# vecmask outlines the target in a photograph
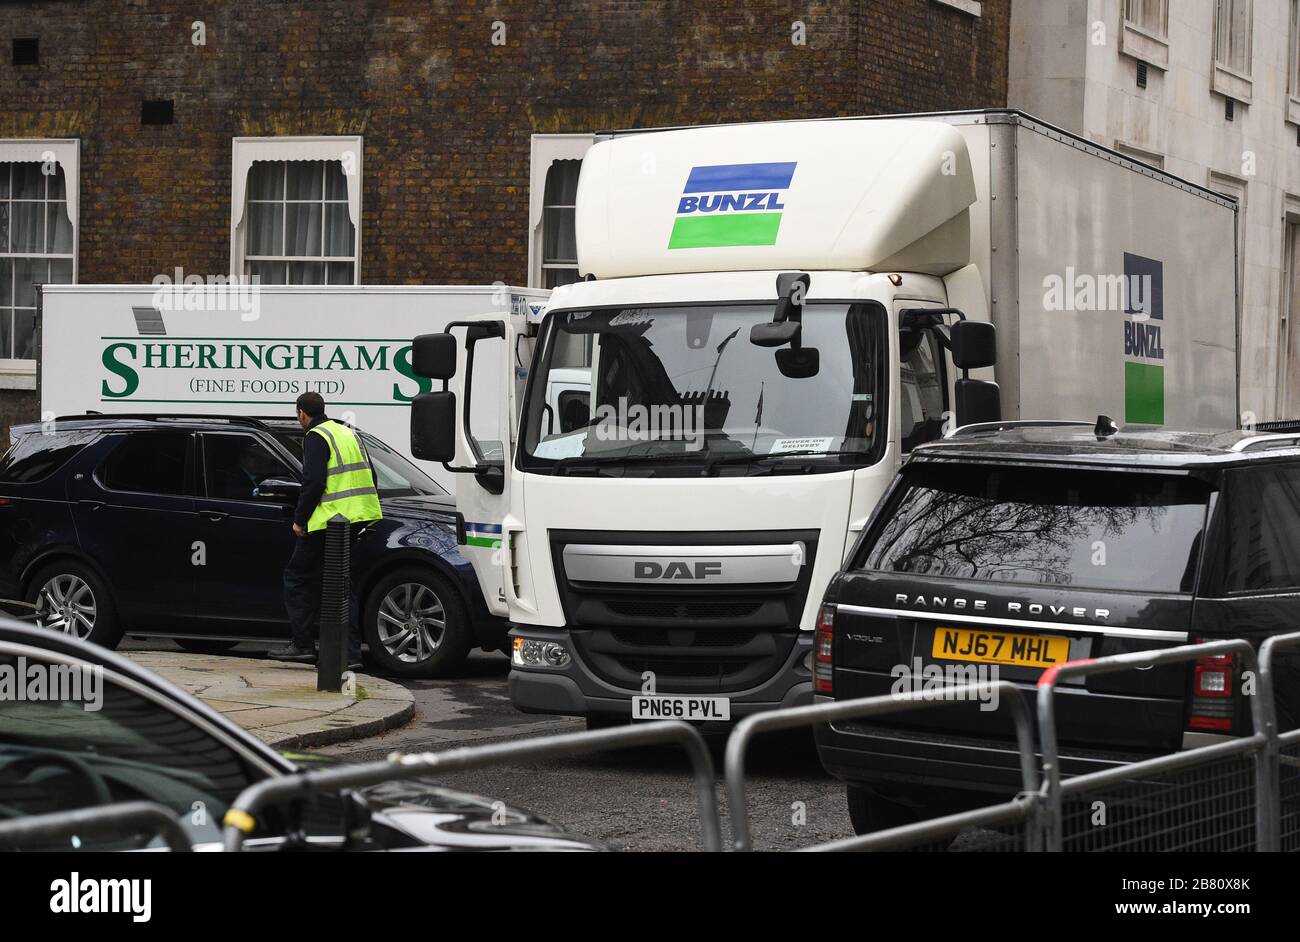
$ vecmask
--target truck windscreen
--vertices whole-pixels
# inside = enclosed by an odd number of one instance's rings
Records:
[[[1105,470],[1010,468],[970,464],[933,467],[915,465],[905,472],[907,484],[886,509],[875,536],[856,562],[856,568],[939,577],[1031,584],[1175,593],[1192,591],[1209,495],[1209,486],[1191,477]]]
[[[807,303],[804,308],[800,333],[792,342],[775,348],[751,343],[751,328],[772,321],[773,304],[682,305],[561,311],[550,315],[540,341],[541,354],[528,389],[520,461],[529,470],[575,473],[611,469],[618,474],[700,474],[700,467],[773,468],[796,456],[807,471],[833,470],[874,460],[886,430],[882,414],[885,340],[884,309],[874,303]]]

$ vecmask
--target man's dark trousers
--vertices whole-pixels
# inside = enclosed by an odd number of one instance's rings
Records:
[[[320,529],[295,538],[295,547],[283,575],[285,599],[295,647],[304,650],[312,650],[319,639],[319,623],[323,578],[326,529]],[[358,621],[353,613],[354,605],[349,603],[348,662],[360,661],[361,643]],[[358,523],[349,526],[349,539],[354,539],[360,527]]]

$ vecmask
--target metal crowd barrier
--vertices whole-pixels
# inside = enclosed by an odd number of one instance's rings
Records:
[[[999,704],[1007,701],[1016,730],[1024,796],[1004,805],[832,842],[817,849],[860,850],[896,848],[902,844],[939,838],[948,831],[966,826],[1025,823],[1028,844],[1035,844],[1032,820],[1036,812],[1038,784],[1031,719],[1022,691],[1009,681],[948,686],[934,691],[916,691],[782,709],[751,715],[740,722],[727,738],[725,758],[725,773],[734,849],[743,852],[753,848],[749,827],[745,778],[745,755],[753,738],[760,733],[814,726],[839,720],[856,719],[980,699],[996,690]]]
[[[190,840],[178,822],[175,812],[160,804],[146,801],[133,801],[32,816],[0,823],[0,849],[19,850],[41,842],[61,841],[74,837],[118,837],[134,832],[130,829],[156,831],[172,851],[191,851]]]
[[[1300,728],[1279,734],[1273,659],[1280,650],[1300,649],[1300,632],[1268,638],[1256,652],[1246,640],[1229,640],[1067,663],[1044,674],[1037,687],[1038,732],[1041,749],[1041,785],[1019,688],[1003,681],[1017,726],[1024,787],[1020,795],[1004,803],[805,848],[809,851],[947,849],[954,838],[968,829],[997,830],[1001,835],[972,841],[971,850],[1300,850]],[[1055,690],[1062,680],[1229,655],[1240,658],[1243,669],[1255,672],[1256,687],[1250,701],[1253,731],[1250,735],[1062,780],[1056,728]],[[755,733],[904,710],[929,696],[932,703],[951,702],[963,688],[951,687],[928,694],[880,697],[775,711],[751,717],[737,726],[727,744],[726,776],[736,849],[747,850],[751,845],[745,802],[744,753]],[[972,685],[963,698],[973,695],[980,685]]]
[[[998,840],[977,842],[976,850],[1152,850],[1243,849],[1300,851],[1300,729],[1278,732],[1274,659],[1281,650],[1300,650],[1300,632],[1267,638],[1257,652],[1243,640],[1222,641],[1067,663],[1047,671],[1037,684],[1037,709],[1041,762],[1035,749],[1032,719],[1021,688],[1005,680],[775,710],[747,717],[732,732],[726,744],[725,773],[734,850],[751,850],[744,761],[752,740],[759,734],[986,698],[993,692],[1009,706],[1016,733],[1023,790],[1012,801],[806,848],[810,851],[943,849],[964,830],[976,828],[1003,832]],[[1237,657],[1258,679],[1251,701],[1253,734],[1062,780],[1055,720],[1055,689],[1062,680],[1227,655]],[[697,728],[677,719],[623,728],[566,734],[412,755],[397,754],[383,761],[308,771],[264,780],[241,793],[224,816],[224,849],[240,851],[262,808],[322,793],[521,760],[559,758],[666,743],[680,744],[691,761],[705,851],[721,851],[721,832],[710,752]],[[119,835],[141,828],[155,829],[173,850],[190,850],[190,843],[173,812],[158,803],[130,802],[0,822],[0,849],[78,836]],[[1075,827],[1066,810],[1094,809],[1087,799],[1104,802],[1107,821]]]
[[[1255,733],[1231,741],[1162,756],[1079,776],[1062,783],[1055,717],[1055,691],[1060,681],[1221,656],[1237,656],[1258,676],[1259,662],[1255,650],[1245,640],[1226,640],[1066,663],[1046,671],[1038,681],[1038,712],[1045,807],[1045,846],[1050,852],[1071,849],[1141,849],[1145,850],[1244,849],[1265,834],[1269,824],[1264,815],[1252,813],[1253,806],[1266,807],[1270,788],[1269,776],[1256,774],[1253,763],[1262,760],[1271,705],[1263,689],[1250,698]],[[1258,836],[1242,835],[1242,823],[1257,825]],[[1088,814],[1101,814],[1100,822],[1079,823]],[[1072,813],[1069,834],[1065,833],[1067,803]],[[1094,809],[1086,799],[1102,803]]]
[[[721,850],[721,832],[714,786],[714,768],[707,745],[698,730],[682,720],[665,720],[624,728],[573,733],[411,755],[396,754],[387,760],[309,771],[264,780],[245,789],[225,813],[224,850],[239,851],[247,834],[254,830],[257,812],[267,806],[315,794],[486,766],[512,761],[560,758],[643,746],[676,743],[686,751],[693,770],[705,851]]]

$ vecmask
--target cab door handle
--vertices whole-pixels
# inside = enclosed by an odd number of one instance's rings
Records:
[[[78,503],[90,510],[99,510],[104,506],[104,502],[97,500],[80,500]]]

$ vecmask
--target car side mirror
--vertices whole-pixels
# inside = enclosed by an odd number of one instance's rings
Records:
[[[413,341],[411,363],[413,372],[419,376],[439,380],[448,380],[455,376],[457,365],[457,340],[451,333],[441,332],[417,336]]]
[[[268,478],[258,483],[257,498],[274,501],[296,500],[301,490],[301,484],[296,480],[285,478]]]
[[[977,369],[994,366],[996,362],[996,329],[992,323],[980,321],[960,320],[953,324],[950,330],[950,341],[953,363],[958,369],[965,370]]]

